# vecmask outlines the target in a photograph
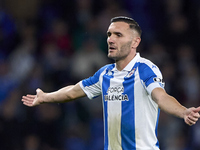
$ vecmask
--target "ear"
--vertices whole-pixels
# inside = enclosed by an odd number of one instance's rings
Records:
[[[141,42],[141,38],[138,36],[134,38],[132,44],[132,48],[136,49],[140,43]]]

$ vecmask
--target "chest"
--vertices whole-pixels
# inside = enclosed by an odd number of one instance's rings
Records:
[[[134,92],[134,88],[138,86],[137,85],[141,84],[138,72],[136,69],[132,69],[134,70],[128,71],[114,72],[105,74],[102,79],[102,92],[105,98],[105,95],[108,96],[107,99],[109,98],[117,100],[116,99],[126,100],[127,99],[127,95],[128,93],[132,93]]]

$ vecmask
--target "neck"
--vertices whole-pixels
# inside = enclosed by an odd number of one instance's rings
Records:
[[[126,58],[114,61],[116,62],[116,66],[117,70],[121,71],[122,70],[126,67],[131,60],[136,56],[136,53],[132,55],[128,55]]]

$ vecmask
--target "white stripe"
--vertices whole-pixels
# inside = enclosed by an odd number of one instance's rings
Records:
[[[157,119],[157,115],[158,111],[157,105],[150,97],[139,80],[140,80],[138,74],[138,69],[135,73],[135,82],[134,86],[135,100],[135,130],[136,146],[138,150],[147,149],[151,148],[153,150],[158,150],[158,149],[155,145],[157,141],[156,137],[154,136],[155,134],[155,128]]]
[[[109,142],[108,147],[108,149],[111,150],[119,150],[123,149],[121,147],[121,102],[119,101],[110,101],[112,102],[108,102],[108,132],[108,144]]]
[[[108,101],[107,107],[108,117],[108,150],[122,150],[121,143],[121,111],[122,113],[121,101]],[[126,72],[117,72],[113,75],[116,76],[110,80],[110,87],[121,87],[123,86],[124,76],[128,73]],[[123,94],[121,93],[116,93],[119,94]],[[115,81],[118,80],[117,82]],[[113,94],[112,92],[111,94]]]

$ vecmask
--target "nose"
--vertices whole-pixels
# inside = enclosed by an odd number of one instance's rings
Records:
[[[114,41],[112,37],[113,36],[109,36],[108,38],[107,36],[107,43],[110,44],[114,43]]]

